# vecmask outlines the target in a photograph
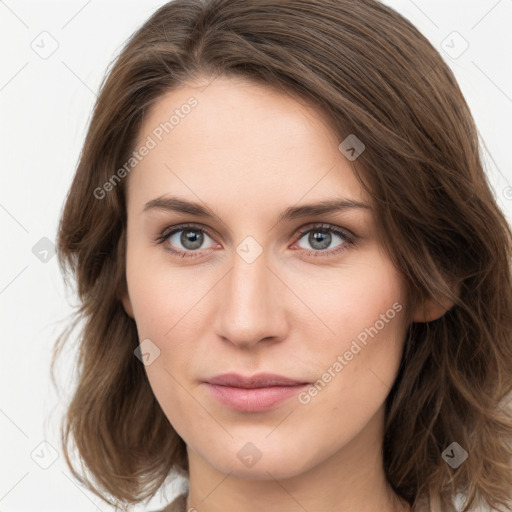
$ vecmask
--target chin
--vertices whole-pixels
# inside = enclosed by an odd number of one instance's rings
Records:
[[[316,461],[313,453],[310,459],[303,449],[299,449],[295,446],[284,447],[276,438],[277,442],[253,443],[245,439],[234,441],[234,446],[217,454],[204,454],[203,458],[213,467],[220,472],[242,480],[251,479],[262,480],[285,479],[294,477],[306,471],[321,461]]]

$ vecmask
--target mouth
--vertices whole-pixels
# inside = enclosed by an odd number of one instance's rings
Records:
[[[274,374],[260,374],[246,377],[238,374],[230,373],[207,379],[204,383],[215,398],[223,405],[242,412],[262,412],[273,408],[299,393],[303,389],[310,383]]]

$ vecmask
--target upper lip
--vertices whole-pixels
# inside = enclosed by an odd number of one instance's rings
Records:
[[[262,373],[250,376],[245,376],[234,373],[229,373],[213,377],[206,380],[207,383],[232,387],[245,388],[260,388],[274,386],[288,386],[302,384],[307,384],[307,382],[298,380],[275,374],[266,373]]]

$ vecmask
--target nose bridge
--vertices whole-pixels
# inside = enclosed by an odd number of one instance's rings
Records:
[[[219,323],[218,334],[237,345],[251,345],[266,337],[280,336],[276,322],[280,313],[277,309],[276,278],[267,266],[269,260],[261,248],[258,252],[255,245],[251,245],[250,240],[248,245],[243,242],[237,247],[237,254],[233,254],[232,268],[226,277],[223,292],[223,299],[219,309],[220,322]]]

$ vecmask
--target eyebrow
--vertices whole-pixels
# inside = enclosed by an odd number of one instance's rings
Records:
[[[370,206],[366,204],[352,199],[342,198],[343,199],[326,200],[321,202],[289,207],[285,211],[281,213],[276,224],[280,224],[279,223],[309,216],[329,214],[350,209],[364,209],[371,210]],[[161,196],[146,203],[141,213],[147,212],[153,210],[163,210],[192,215],[194,216],[220,220],[217,214],[208,207],[198,203],[189,201],[172,196]]]

